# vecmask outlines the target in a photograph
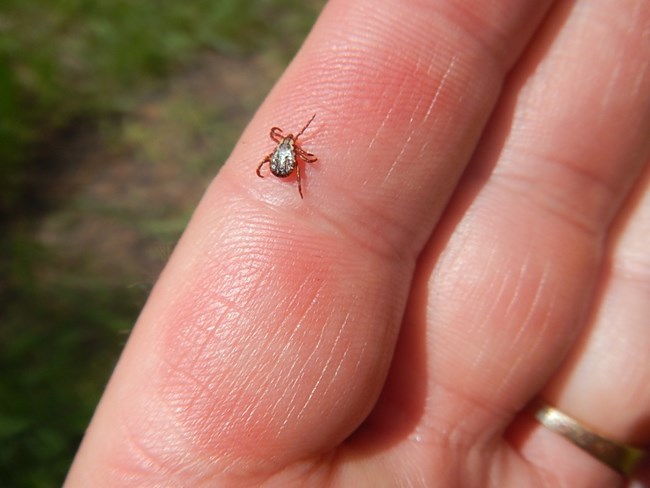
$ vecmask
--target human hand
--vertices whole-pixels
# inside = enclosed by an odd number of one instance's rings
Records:
[[[650,315],[650,175],[649,171],[650,95],[650,4],[642,0],[496,0],[485,2],[454,0],[331,0],[302,49],[252,121],[235,150],[206,193],[144,309],[94,417],[65,486],[132,486],[611,486],[624,481],[614,471],[533,420],[524,408],[539,397],[615,440],[644,446],[650,439],[650,331],[647,320]],[[316,118],[300,142],[320,160],[303,171],[304,200],[299,199],[294,180],[258,179],[254,169],[273,146],[267,135],[271,125],[297,132],[315,112]]]

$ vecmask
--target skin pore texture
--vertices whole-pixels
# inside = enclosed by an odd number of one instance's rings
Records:
[[[606,487],[623,485],[624,479],[561,437],[535,424],[526,408],[539,397],[615,440],[647,447],[650,437],[650,331],[646,324],[650,311],[650,172],[650,4],[643,0],[485,0],[330,0],[302,48],[248,126],[223,168],[212,182],[146,304],[104,394],[68,476],[65,487],[138,486],[491,486]],[[301,173],[304,199],[297,194],[295,176],[260,179],[254,171],[269,149],[268,130],[275,125],[295,134],[313,114],[318,114],[299,142],[319,157]]]

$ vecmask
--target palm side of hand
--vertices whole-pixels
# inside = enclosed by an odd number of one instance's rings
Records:
[[[476,4],[460,1],[331,1],[296,59],[270,95],[202,201],[143,312],[105,394],[67,480],[68,486],[234,486],[238,485],[447,486],[611,486],[619,477],[556,435],[537,427],[522,410],[539,396],[604,429],[605,433],[626,442],[647,443],[650,369],[643,360],[650,338],[642,323],[649,306],[639,290],[649,290],[648,261],[639,250],[648,245],[650,205],[647,174],[650,86],[647,37],[650,7],[639,0],[548,2],[504,0]],[[303,171],[304,201],[297,198],[294,181],[256,178],[255,167],[269,150],[268,129],[275,124],[296,132],[314,112],[318,115],[301,140],[320,160]]]

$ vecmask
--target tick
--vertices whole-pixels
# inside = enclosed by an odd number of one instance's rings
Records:
[[[263,165],[268,163],[271,172],[275,177],[284,178],[290,176],[295,170],[298,184],[298,190],[301,198],[304,198],[302,192],[299,159],[306,163],[312,163],[318,161],[317,157],[303,149],[298,143],[298,139],[304,132],[314,119],[316,115],[315,113],[312,117],[297,135],[289,134],[284,136],[282,129],[273,126],[270,131],[270,137],[277,145],[274,151],[266,156],[257,168],[256,172],[259,177],[264,178],[260,171]]]

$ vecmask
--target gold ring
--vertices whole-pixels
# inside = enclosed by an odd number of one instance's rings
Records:
[[[646,454],[644,450],[622,444],[603,437],[588,429],[580,423],[554,407],[544,404],[535,412],[535,418],[543,425],[552,431],[561,435],[589,454],[621,474],[628,477]]]

